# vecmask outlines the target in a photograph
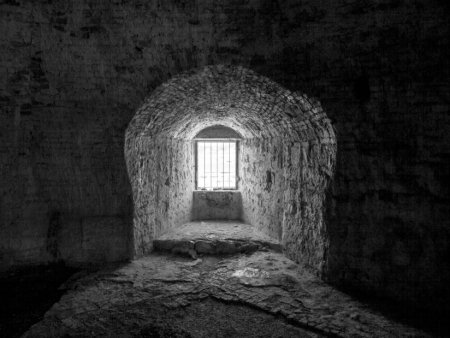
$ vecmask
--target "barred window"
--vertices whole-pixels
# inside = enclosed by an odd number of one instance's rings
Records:
[[[236,170],[237,172],[237,140],[220,140],[196,141],[196,189],[237,189]]]

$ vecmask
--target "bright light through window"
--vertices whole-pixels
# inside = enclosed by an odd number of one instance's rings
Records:
[[[197,141],[197,189],[236,189],[236,141]]]

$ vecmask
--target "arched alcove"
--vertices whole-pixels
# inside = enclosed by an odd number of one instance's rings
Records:
[[[327,236],[322,213],[325,190],[333,174],[336,152],[336,140],[334,131],[330,122],[318,101],[288,90],[267,78],[241,67],[217,65],[194,70],[180,74],[163,84],[147,97],[135,114],[126,131],[125,152],[128,171],[133,191],[134,211],[134,255],[140,256],[152,250],[154,238],[191,220],[192,200],[195,166],[193,140],[200,131],[208,127],[219,125],[231,128],[241,136],[238,175],[243,207],[242,217],[244,221],[269,236],[281,240],[286,255],[296,261],[320,270],[327,247]]]

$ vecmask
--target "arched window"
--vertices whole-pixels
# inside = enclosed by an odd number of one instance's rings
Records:
[[[199,132],[195,138],[196,178],[196,189],[201,190],[230,190],[237,189],[238,155],[238,142],[240,135],[230,128],[223,126],[214,126],[206,128]]]

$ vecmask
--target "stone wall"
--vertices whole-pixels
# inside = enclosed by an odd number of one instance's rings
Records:
[[[322,207],[329,178],[334,174],[330,171],[326,173],[329,164],[334,162],[333,153],[333,142],[327,145],[325,140],[318,144],[281,139],[250,139],[243,142],[240,154],[241,186],[243,198],[243,215],[244,221],[254,226],[260,231],[282,242],[285,255],[313,271],[321,273],[324,265],[329,244],[327,232],[328,225],[324,225]],[[327,164],[317,165],[322,161]]]
[[[239,154],[240,184],[242,194],[244,215],[243,213],[243,219],[246,223],[251,224],[258,230],[273,238],[281,241],[283,229],[283,213],[285,208],[284,199],[284,192],[285,184],[283,158],[283,144],[281,140],[273,139],[262,140],[260,139],[249,139],[242,142]]]
[[[61,216],[61,228],[67,228],[72,223],[63,220],[100,216],[132,216],[132,196],[123,157],[123,134],[141,100],[160,84],[181,71],[210,64],[233,63],[252,69],[290,89],[318,96],[337,129],[339,142],[337,172],[327,203],[330,248],[325,273],[328,280],[418,304],[448,301],[450,243],[449,204],[449,118],[450,66],[448,4],[437,0],[392,1],[382,0],[354,1],[317,0],[295,1],[147,1],[16,1],[3,1],[0,7],[0,216],[0,264],[52,260],[51,250],[47,250],[49,228],[58,212]]]
[[[145,138],[136,140],[128,145],[133,154],[127,157],[128,170],[133,190],[134,213],[133,240],[134,247],[132,257],[140,256],[152,251],[154,239],[176,227],[192,220],[193,198],[192,193],[195,181],[194,158],[193,144],[184,140],[161,138],[155,139]]]
[[[57,244],[50,250],[58,260],[62,260],[69,264],[91,262],[95,263],[123,261],[129,259],[131,247],[131,234],[129,230],[129,220],[117,217],[87,217],[81,221],[65,219],[61,223],[61,227],[58,231],[55,240],[47,242]]]
[[[241,220],[242,216],[242,200],[240,191],[194,191],[193,196],[194,200],[193,205],[193,220]]]
[[[181,73],[159,87],[145,99],[127,128],[126,135],[125,155],[134,193],[134,222],[136,255],[140,255],[152,249],[150,241],[159,235],[153,231],[159,227],[159,218],[154,218],[152,208],[157,208],[161,198],[153,185],[161,184],[165,179],[157,174],[160,152],[167,154],[179,154],[172,150],[173,143],[168,142],[163,150],[157,141],[161,138],[171,140],[177,144],[190,144],[199,131],[217,124],[231,128],[244,137],[238,151],[240,160],[238,185],[242,192],[242,218],[273,238],[283,239],[287,256],[314,270],[321,270],[324,263],[326,232],[322,216],[325,190],[333,174],[336,152],[336,143],[334,131],[329,120],[317,100],[284,88],[270,80],[242,67],[219,65],[206,67]],[[213,214],[220,219],[232,208],[233,199],[224,198],[231,204],[225,209],[216,207],[206,212],[197,211],[207,204],[215,205],[218,200],[209,201],[211,196],[228,197],[230,193],[208,193],[195,192],[193,218],[210,219]],[[171,165],[191,171],[191,176],[196,174],[191,162],[178,161],[177,155],[163,156],[162,163],[167,163],[171,157]],[[276,185],[271,192],[272,168],[277,171],[278,180],[283,186]],[[298,206],[302,213],[297,214],[296,198],[300,198],[302,203]],[[262,180],[260,170],[269,172]],[[169,207],[164,218],[175,211]],[[240,209],[238,215],[233,212],[233,218],[240,218]],[[191,158],[194,153],[192,148],[187,156]],[[193,185],[185,194],[192,194]],[[269,190],[268,194],[261,195],[262,190]],[[170,227],[177,227],[179,223],[171,223]]]

